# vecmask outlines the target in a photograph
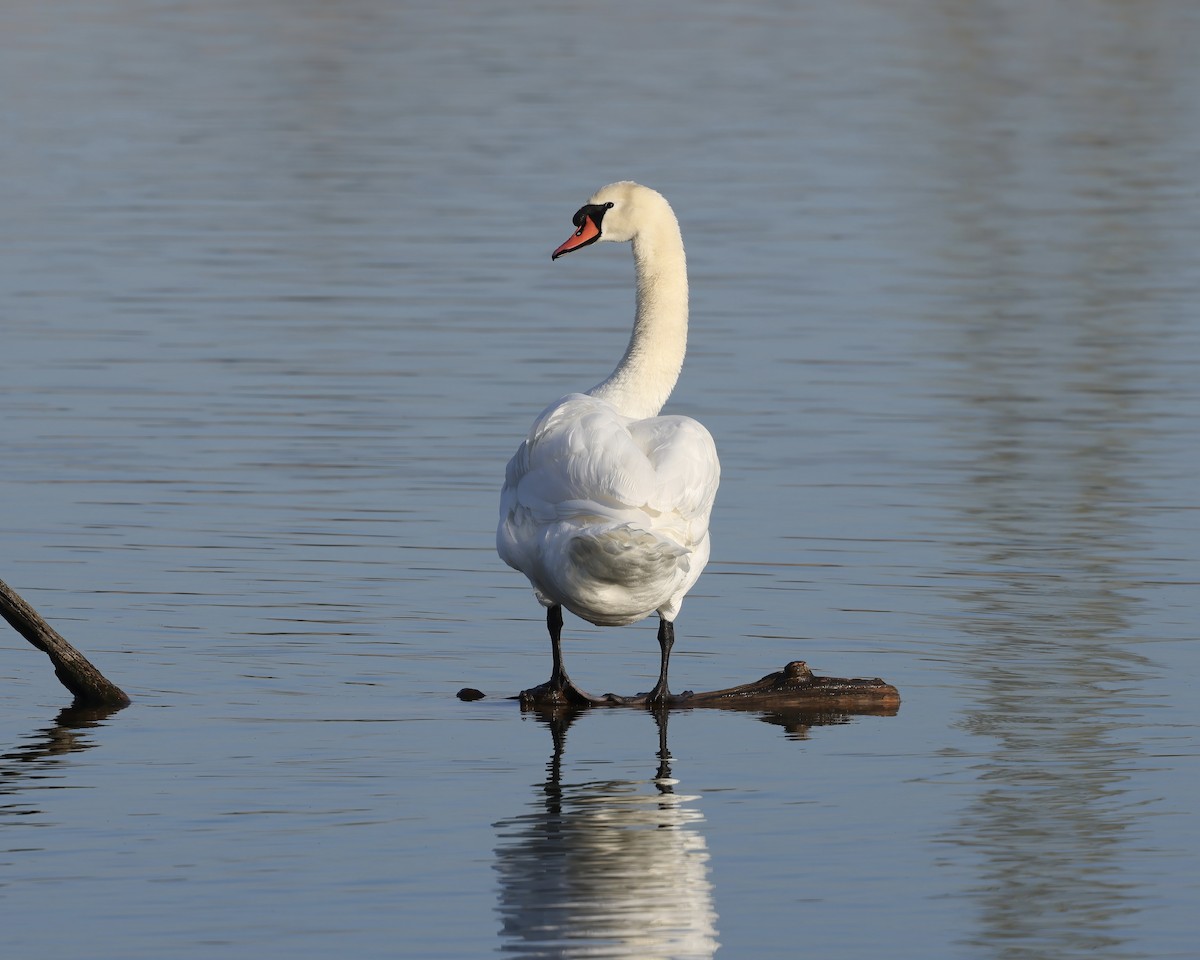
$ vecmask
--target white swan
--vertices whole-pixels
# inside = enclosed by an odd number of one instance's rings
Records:
[[[688,313],[686,262],[679,225],[667,201],[652,189],[627,181],[604,186],[572,218],[578,231],[554,251],[552,259],[597,241],[631,241],[636,268],[637,311],[626,354],[609,377],[584,394],[570,394],[545,409],[509,463],[501,496],[497,546],[501,559],[527,576],[539,601],[546,607],[554,664],[549,682],[524,693],[525,698],[584,703],[602,702],[576,688],[563,669],[561,650],[562,607],[597,625],[625,625],[659,613],[660,675],[647,699],[653,706],[669,702],[668,665],[674,638],[673,620],[709,558],[708,520],[719,482],[719,462],[710,433],[697,421],[683,416],[657,416],[677,382],[686,349]]]

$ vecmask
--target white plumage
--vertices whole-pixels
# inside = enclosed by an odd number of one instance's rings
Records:
[[[509,464],[502,496],[498,546],[502,559],[527,575],[545,606],[557,603],[596,625],[613,626],[633,623],[658,611],[671,621],[707,561],[709,552],[708,521],[718,477],[716,451],[708,431],[691,418],[672,416],[635,420],[622,416],[608,401],[573,393],[544,411]]]
[[[703,426],[687,416],[658,416],[678,377],[687,343],[687,268],[678,224],[665,198],[645,187],[625,181],[601,189],[574,217],[578,231],[554,253],[556,257],[599,240],[632,240],[637,276],[637,313],[628,350],[611,376],[586,394],[572,393],[544,410],[509,463],[501,498],[497,545],[501,558],[528,577],[540,602],[547,607],[555,666],[549,683],[527,693],[552,699],[596,701],[573,686],[561,666],[561,606],[599,626],[625,625],[657,613],[662,657],[659,682],[649,696],[655,704],[667,701],[667,666],[676,615],[709,558],[708,522],[719,480],[719,464],[713,439]]]

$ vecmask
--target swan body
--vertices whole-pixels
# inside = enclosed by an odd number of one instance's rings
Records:
[[[554,664],[550,683],[531,692],[556,699],[595,701],[573,686],[561,666],[561,607],[599,626],[627,625],[657,612],[662,659],[659,682],[649,696],[652,703],[667,699],[667,664],[674,637],[673,623],[709,558],[709,518],[719,481],[719,462],[710,433],[693,418],[659,415],[678,378],[686,349],[688,310],[686,263],[678,223],[664,197],[649,188],[627,181],[603,187],[573,218],[578,231],[554,252],[554,258],[599,241],[631,241],[637,276],[637,310],[628,350],[611,375],[586,393],[569,393],[543,411],[509,463],[501,496],[497,546],[501,559],[527,576],[539,601],[547,608]]]

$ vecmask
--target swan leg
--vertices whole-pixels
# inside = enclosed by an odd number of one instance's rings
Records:
[[[555,604],[547,609],[547,626],[551,641],[552,651],[552,671],[550,681],[551,686],[559,691],[565,689],[571,682],[564,668],[561,646],[561,634],[563,623],[563,618],[561,605]]]
[[[564,667],[561,646],[561,635],[563,620],[561,605],[555,604],[547,609],[547,626],[551,641],[552,653],[552,670],[550,679],[545,683],[521,692],[519,699],[524,706],[562,706],[566,705],[578,707],[593,705],[610,704],[619,700],[612,695],[602,698],[598,698],[584,692],[571,681]]]
[[[660,673],[657,683],[647,696],[647,706],[658,707],[664,706],[669,702],[671,697],[668,686],[668,672],[670,653],[674,643],[674,631],[672,622],[660,617],[660,623],[657,637],[661,652]]]

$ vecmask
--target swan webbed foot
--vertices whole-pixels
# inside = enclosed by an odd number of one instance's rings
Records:
[[[660,690],[657,686],[649,692],[643,692],[627,697],[619,697],[609,694],[610,703],[625,705],[640,705],[655,713],[675,708],[687,707],[689,701],[694,695],[694,690],[687,690],[680,694],[673,694],[667,689]]]
[[[661,679],[645,697],[646,705],[649,709],[656,711],[662,710],[667,708],[671,705],[673,698],[666,683]]]
[[[588,693],[577,686],[567,677],[563,676],[520,692],[519,699],[523,707],[565,707],[580,708],[592,706],[610,705],[621,702],[620,698],[616,698],[610,693],[601,698]]]

